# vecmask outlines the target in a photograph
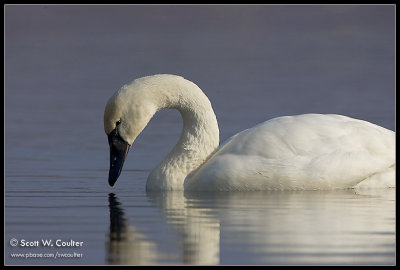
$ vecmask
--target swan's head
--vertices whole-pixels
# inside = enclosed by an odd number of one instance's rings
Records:
[[[141,90],[143,88],[135,82],[130,85],[127,85],[123,87],[110,98],[106,106],[104,116],[104,130],[107,135],[110,148],[110,162],[109,177],[108,179],[110,186],[113,186],[117,180],[122,170],[123,165],[129,150],[134,141],[147,124],[156,111],[156,108],[153,104],[152,100],[146,92]]]

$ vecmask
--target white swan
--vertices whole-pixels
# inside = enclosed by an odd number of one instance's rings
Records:
[[[219,147],[219,131],[216,117],[209,100],[197,85],[179,76],[166,74],[160,74],[137,79],[130,84],[124,86],[111,97],[106,106],[104,117],[104,128],[109,140],[110,156],[109,184],[113,186],[119,176],[128,151],[135,139],[158,110],[162,108],[175,108],[181,113],[183,120],[183,131],[177,144],[162,162],[149,175],[146,186],[147,190],[265,190],[330,189],[349,188],[357,186],[378,187],[395,187],[395,135],[392,131],[368,122],[339,115],[308,114],[275,118],[243,131],[230,138]]]

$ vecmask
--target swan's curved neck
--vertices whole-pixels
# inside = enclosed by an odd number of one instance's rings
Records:
[[[219,131],[216,117],[213,110],[210,102],[204,93],[193,83],[180,77],[162,82],[157,90],[156,106],[158,110],[164,108],[175,108],[180,112],[183,120],[183,128],[181,136],[178,142],[172,150],[167,156],[149,175],[146,186],[146,190],[182,190],[184,181],[187,175],[195,170],[204,163],[219,145]]]

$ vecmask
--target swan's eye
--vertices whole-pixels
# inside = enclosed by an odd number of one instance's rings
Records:
[[[119,120],[116,122],[116,126],[118,126],[121,122],[121,120]]]

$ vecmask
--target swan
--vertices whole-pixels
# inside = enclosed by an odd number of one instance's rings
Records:
[[[108,137],[110,152],[109,185],[113,186],[118,178],[131,145],[157,111],[163,108],[175,108],[181,113],[183,120],[183,128],[179,141],[168,155],[149,174],[146,184],[146,190],[151,191],[174,190],[214,191],[289,190],[321,190],[363,187],[395,187],[395,132],[369,122],[335,114],[307,114],[277,117],[240,132],[228,139],[219,146],[219,130],[217,120],[209,99],[196,84],[180,76],[169,74],[157,74],[136,79],[132,83],[122,86],[107,102],[104,113],[104,130]]]

